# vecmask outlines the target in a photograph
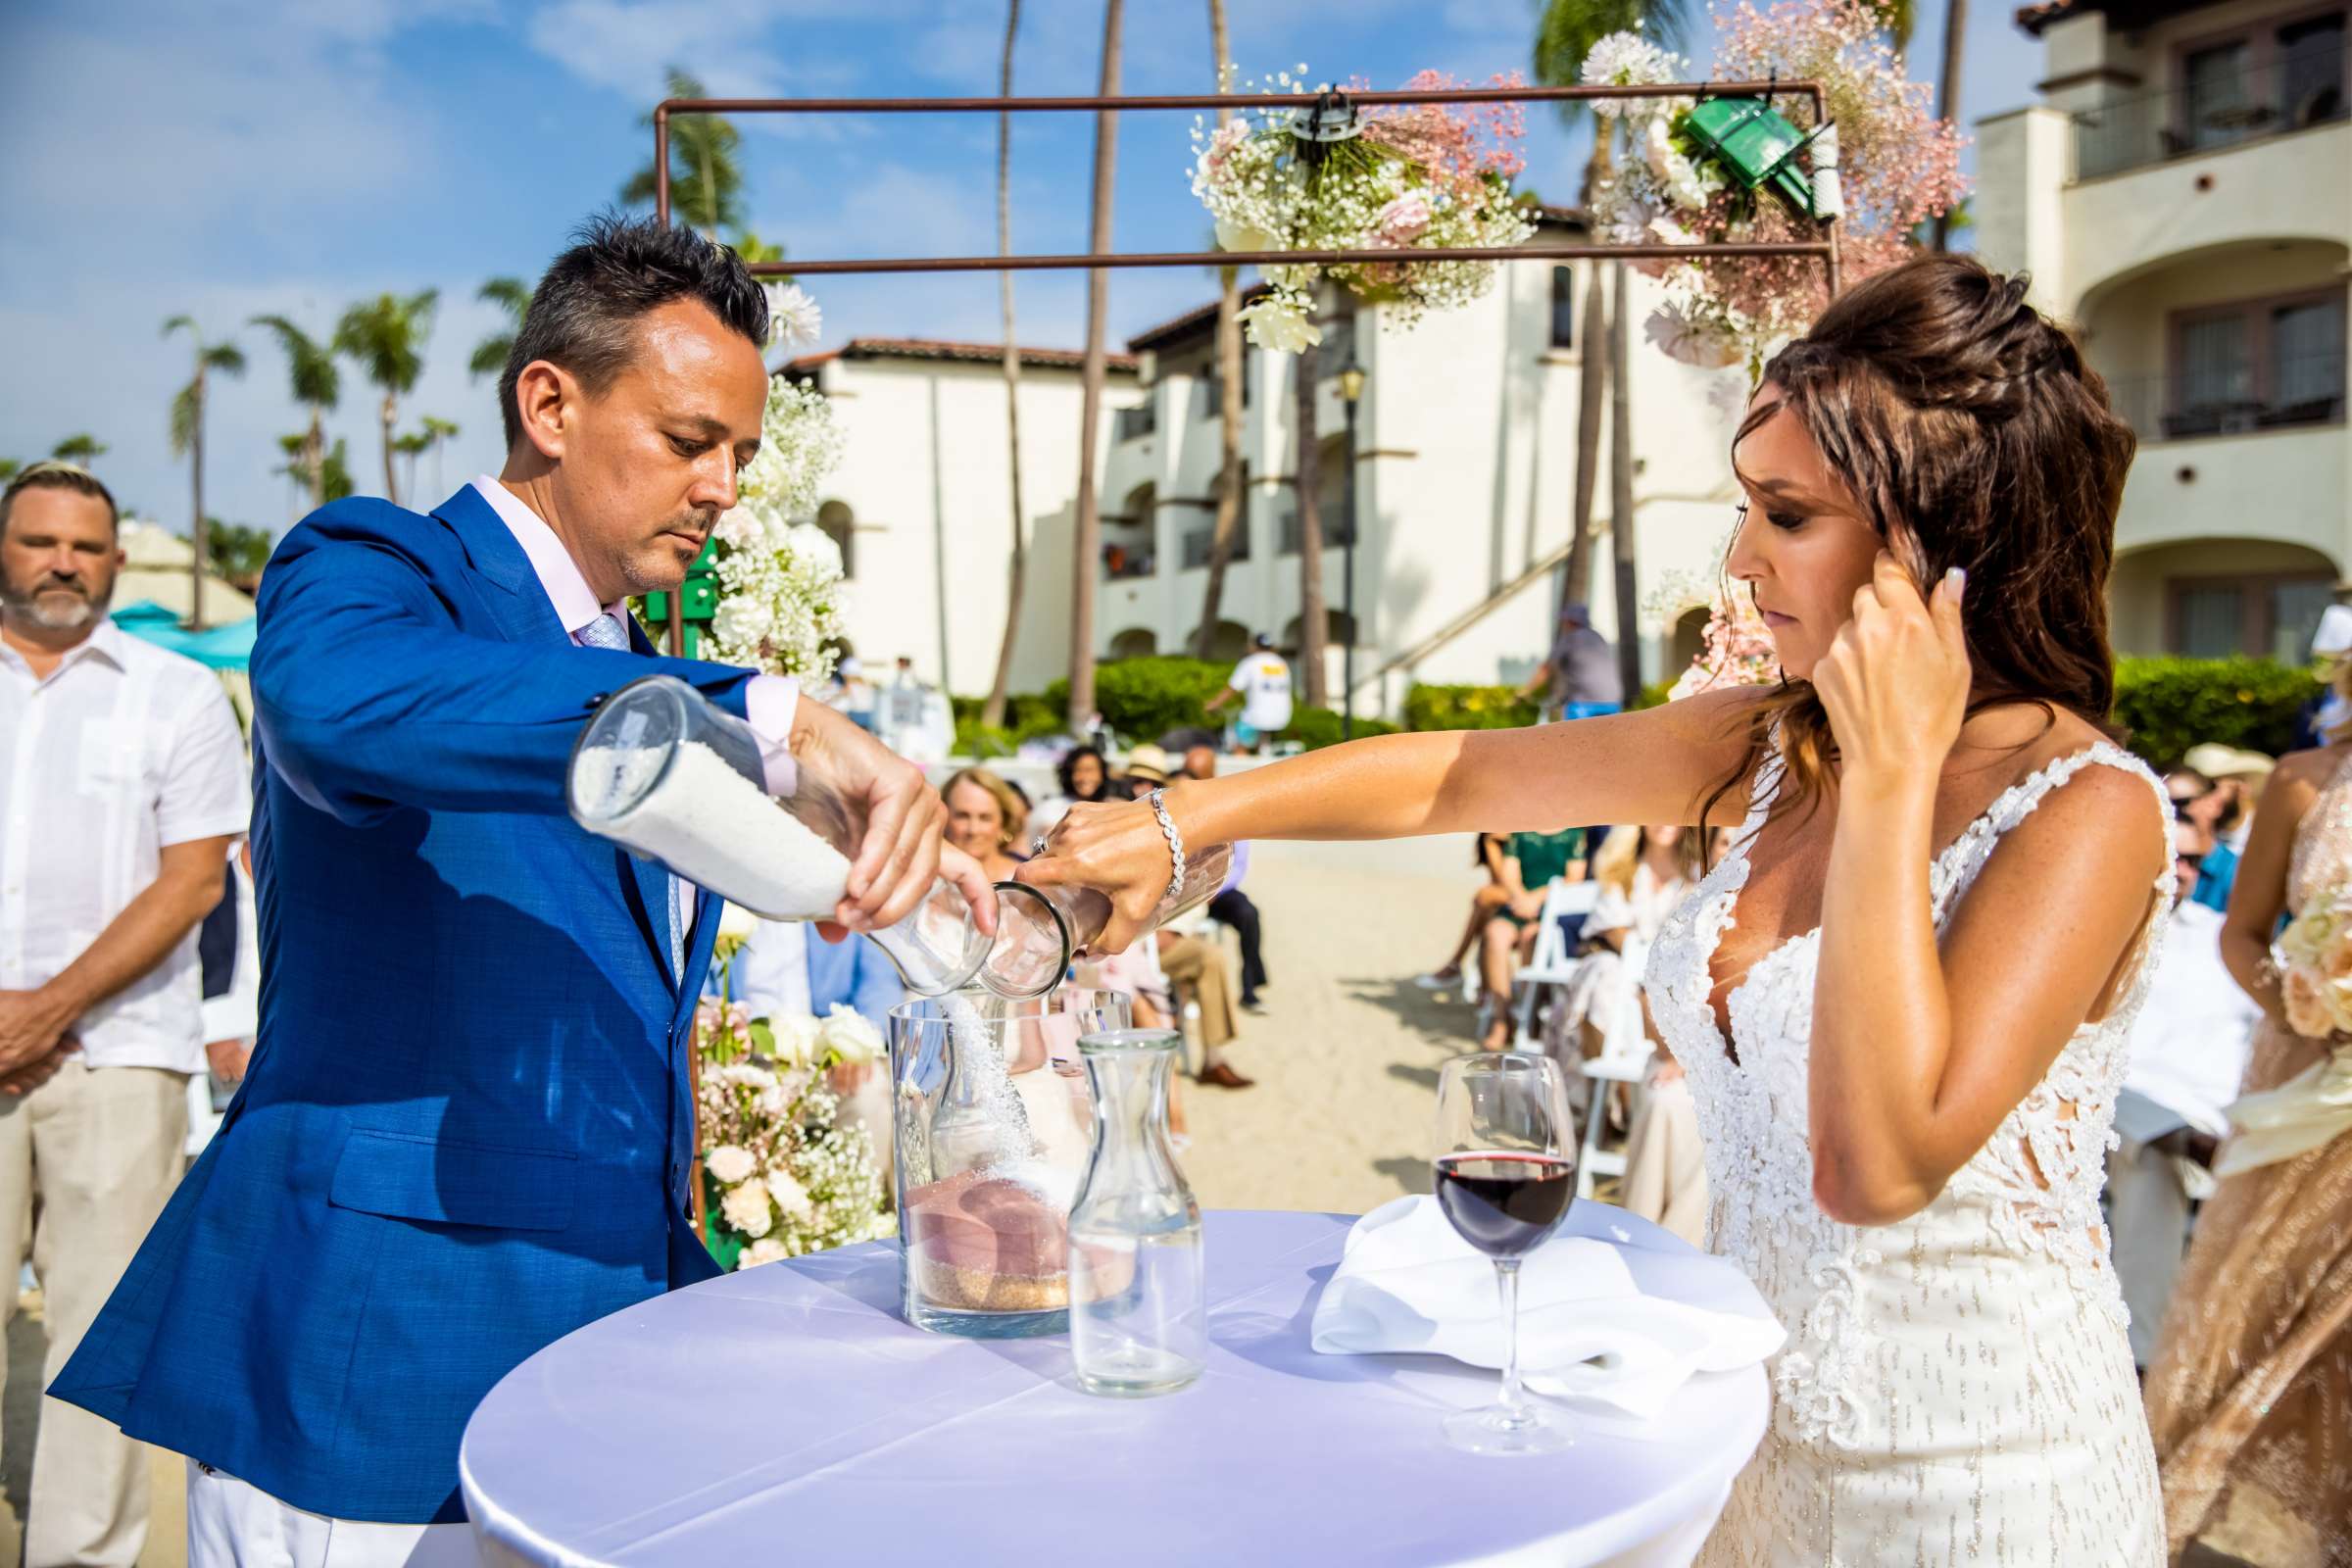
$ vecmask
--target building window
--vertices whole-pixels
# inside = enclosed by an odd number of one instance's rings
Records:
[[[2180,126],[2175,134],[2176,151],[2194,151],[2230,145],[2251,136],[2302,128],[2342,119],[2346,116],[2345,70],[2346,14],[2334,12],[2206,44],[2180,56]]]
[[[2332,599],[2333,581],[2328,575],[2305,573],[2176,579],[2169,584],[2172,652],[2191,658],[2269,657],[2296,666],[2304,662],[2321,615]]]
[[[1156,388],[1147,393],[1146,401],[1132,407],[1119,409],[1114,412],[1114,442],[1124,442],[1152,434],[1156,427]]]
[[[2175,439],[2278,427],[2341,422],[2345,413],[2345,293],[2341,288],[2194,310],[2178,314],[2173,323],[2169,407],[2163,422],[2165,437]]]
[[[2282,106],[2289,125],[2296,128],[2345,118],[2347,108],[2345,85],[2346,15],[2339,13],[2295,23],[2278,29]]]
[[[1576,306],[1573,270],[1565,265],[1552,267],[1550,286],[1550,347],[1555,350],[1572,350],[1575,345],[1575,325]]]

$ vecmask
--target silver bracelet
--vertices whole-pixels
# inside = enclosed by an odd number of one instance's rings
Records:
[[[1184,884],[1187,866],[1186,854],[1181,834],[1166,808],[1164,788],[1153,788],[1147,797],[1169,847],[1172,859],[1172,872],[1164,897],[1172,900],[1179,894]]]

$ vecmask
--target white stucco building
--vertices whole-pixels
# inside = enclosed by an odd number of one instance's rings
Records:
[[[1355,666],[1359,709],[1392,711],[1412,680],[1482,682],[1523,679],[1548,645],[1575,486],[1584,265],[1511,263],[1487,298],[1401,330],[1334,299],[1321,355],[1322,517],[1334,705],[1348,628],[1343,514],[1347,422],[1334,376],[1350,348],[1367,374],[1356,433]],[[787,367],[835,397],[849,451],[821,519],[850,545],[849,636],[869,666],[903,653],[960,695],[986,691],[1003,623],[1008,497],[1000,352],[996,347],[863,339]],[[1199,309],[1133,337],[1112,377],[1100,472],[1105,539],[1096,572],[1100,657],[1185,652],[1201,615],[1220,459],[1212,297]],[[1669,361],[1639,335],[1648,285],[1637,276],[1633,393],[1638,605],[1667,576],[1708,573],[1732,526],[1735,496],[1727,458],[1741,372],[1701,372]],[[1299,614],[1295,359],[1252,349],[1246,354],[1247,547],[1227,572],[1216,654],[1237,654],[1259,629],[1296,648]],[[1023,349],[1022,447],[1032,560],[1012,682],[1030,692],[1067,671],[1078,415],[1077,355]],[[1596,625],[1615,630],[1604,437],[1591,595]],[[1677,666],[1696,645],[1696,622],[1644,626],[1644,678]],[[1582,237],[1573,220],[1554,214],[1542,227],[1545,238]]]
[[[2344,0],[2230,0],[2197,5],[2149,0],[2053,0],[2018,14],[2046,51],[2041,104],[1980,123],[1976,240],[1988,264],[2034,271],[2037,304],[2075,324],[2142,444],[2124,497],[2113,593],[2115,641],[2122,653],[2270,654],[2299,662],[2317,617],[2352,562],[2352,441],[2345,424],[2348,257],[2352,257],[2352,98]]]

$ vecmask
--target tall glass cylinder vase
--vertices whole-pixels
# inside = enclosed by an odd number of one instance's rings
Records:
[[[1174,1030],[1112,1030],[1084,1037],[1079,1045],[1094,1098],[1094,1137],[1085,1178],[1069,1220],[1069,1303],[1072,1351],[1079,1383],[1092,1394],[1133,1396],[1170,1393],[1192,1384],[1203,1369],[1207,1346],[1204,1261],[1200,1208],[1173,1156],[1167,1135],[1168,1085],[1182,1039]]]
[[[1014,1001],[977,989],[908,1002],[891,1010],[889,1040],[894,1101],[894,1179],[901,1237],[903,1305],[908,1323],[933,1332],[994,1338],[1058,1333],[1066,1326],[1068,1301],[1067,1218],[1093,1146],[1094,1113],[1080,1049],[1081,1037],[1128,1026],[1130,1002],[1126,994],[1066,987],[1047,998]]]

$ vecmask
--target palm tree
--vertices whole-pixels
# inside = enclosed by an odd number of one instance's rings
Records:
[[[1089,270],[1087,332],[1082,372],[1081,450],[1075,514],[1073,614],[1068,723],[1073,732],[1084,733],[1095,710],[1095,622],[1097,578],[1102,568],[1100,499],[1097,493],[1096,458],[1106,365],[1105,345],[1108,275],[1102,268]],[[1117,121],[1115,111],[1098,112],[1093,172],[1091,248],[1096,255],[1110,252]],[[1115,96],[1119,90],[1123,0],[1106,0],[1099,97]]]
[[[194,319],[181,314],[164,322],[163,336],[185,328],[194,346],[193,377],[173,399],[171,411],[171,443],[173,454],[191,456],[192,520],[191,603],[190,627],[203,626],[203,584],[208,561],[206,527],[207,519],[203,505],[204,431],[209,376],[214,372],[241,376],[247,367],[243,353],[230,340],[211,345],[205,342]]]
[[[339,370],[332,348],[311,337],[283,315],[267,315],[254,317],[251,323],[274,332],[287,359],[292,397],[309,409],[310,420],[298,461],[298,475],[308,484],[314,509],[324,504],[322,469],[325,443],[322,415],[338,406],[340,385]]]
[[[432,439],[428,432],[420,430],[401,434],[393,441],[393,449],[405,462],[408,492],[413,498],[416,492],[416,470],[418,457],[432,446]]]
[[[393,461],[396,449],[394,432],[400,397],[413,389],[421,371],[423,347],[429,337],[438,290],[428,289],[407,297],[384,293],[374,300],[350,307],[339,321],[331,344],[336,352],[354,361],[369,382],[383,391],[379,412],[386,499],[399,503]]]
[[[1939,119],[1950,120],[1958,113],[1958,100],[1961,86],[1967,4],[1965,0],[1947,0],[1944,22],[1936,113]],[[1954,213],[1948,211],[1935,218],[1932,237],[1933,249],[1939,254],[1947,249],[1951,232],[1956,225]]]
[[[714,241],[723,229],[742,226],[742,177],[738,156],[740,134],[724,117],[710,115],[680,115],[668,120],[671,213]],[[619,199],[629,206],[651,205],[656,197],[657,173],[651,160],[624,184]],[[665,99],[694,99],[708,96],[702,81],[675,66],[668,69]],[[650,127],[653,119],[649,113],[640,122]]]
[[[1624,368],[1611,363],[1607,294],[1602,268],[1589,265],[1582,321],[1577,467],[1573,492],[1570,548],[1562,575],[1562,604],[1590,599],[1592,510],[1597,489],[1600,436],[1610,375]],[[1608,33],[1638,28],[1661,44],[1671,46],[1682,32],[1687,0],[1545,0],[1535,42],[1534,67],[1539,81],[1555,85],[1575,84],[1592,45]],[[1587,206],[1613,167],[1608,134],[1596,119],[1584,185]],[[1589,114],[1582,101],[1563,101],[1562,116],[1572,124]],[[1612,454],[1613,460],[1630,465],[1630,451]],[[1631,534],[1631,518],[1621,520]]]
[[[346,441],[338,436],[319,466],[324,500],[329,503],[350,497],[357,489],[349,467]]]
[[[86,466],[111,450],[110,446],[100,442],[91,434],[83,432],[66,437],[54,446],[50,455],[52,460]]]
[[[453,421],[426,415],[420,420],[421,432],[428,443],[435,462],[434,481],[436,492],[441,490],[444,483],[441,465],[443,446],[461,433],[460,426]]]
[[[1025,582],[1024,508],[1019,438],[1018,406],[1020,358],[1015,328],[1014,274],[1009,270],[999,271],[1003,325],[1003,366],[1006,398],[1011,539],[1004,622],[996,668],[982,713],[982,724],[991,728],[1003,725]],[[1011,253],[1009,184],[1010,163],[1010,113],[1000,111],[997,195],[999,254]],[[1000,97],[1009,97],[1012,92],[1014,57],[1021,0],[1008,0],[1002,55]]]
[[[313,487],[314,466],[309,460],[311,438],[308,432],[299,431],[280,435],[278,444],[286,460],[284,464],[270,471],[288,478],[291,486],[288,523],[299,520],[303,497],[315,494]]]
[[[1195,656],[1206,660],[1220,615],[1225,577],[1241,530],[1246,524],[1246,498],[1242,492],[1243,376],[1246,372],[1239,310],[1239,270],[1235,267],[1220,268],[1220,294],[1215,338],[1220,397],[1221,464],[1201,619],[1195,640]],[[1231,64],[1224,0],[1209,0],[1212,51],[1220,93],[1229,92]],[[1216,112],[1216,123],[1221,130],[1231,119],[1231,111],[1221,106]]]
[[[13,479],[23,466],[21,460],[11,459],[0,459],[0,484],[4,484]]]
[[[505,309],[511,318],[511,326],[480,340],[473,351],[468,367],[471,377],[501,374],[525,318],[532,292],[530,286],[520,278],[500,276],[487,280],[477,292],[477,299],[496,303]]]

